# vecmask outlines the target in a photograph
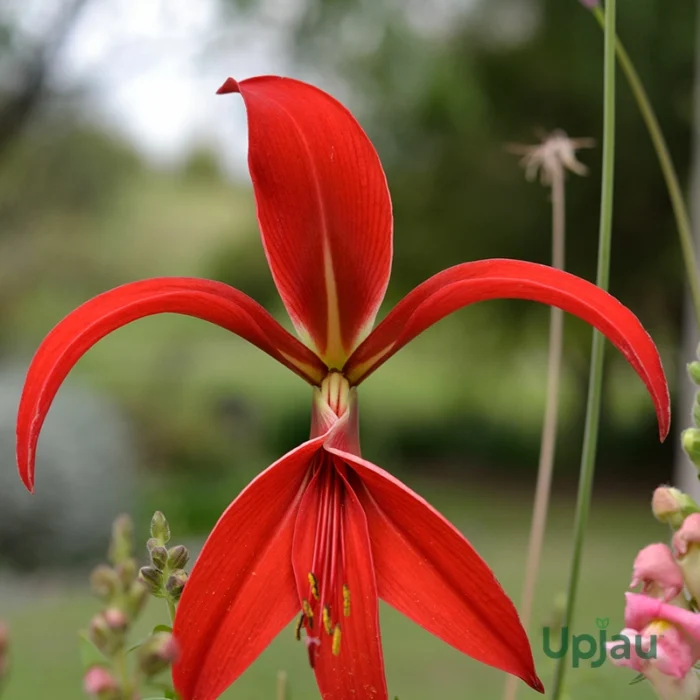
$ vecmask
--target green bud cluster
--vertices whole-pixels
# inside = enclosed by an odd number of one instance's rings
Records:
[[[695,398],[692,410],[692,418],[694,426],[683,431],[681,435],[681,440],[682,446],[689,458],[696,467],[700,469],[700,392],[697,392]],[[687,370],[689,378],[696,386],[700,386],[700,361],[693,361],[687,365]],[[700,346],[696,354],[700,360]]]
[[[170,537],[169,525],[163,514],[158,511],[153,517],[147,546],[151,564],[139,570],[134,554],[134,526],[129,516],[121,516],[114,521],[108,553],[109,564],[101,564],[93,570],[90,579],[92,591],[103,603],[102,609],[94,615],[87,629],[82,633],[85,674],[84,688],[89,697],[99,700],[131,700],[143,696],[142,686],[154,676],[167,668],[176,659],[177,647],[169,627],[160,624],[146,639],[135,645],[128,639],[151,594],[167,599],[172,612],[188,577],[183,567],[187,564],[189,553],[182,544],[167,548]],[[0,642],[0,682],[3,655]]]
[[[166,518],[160,511],[156,511],[151,522],[150,539],[146,542],[151,564],[141,568],[139,572],[139,578],[153,596],[166,599],[173,608],[179,600],[186,584],[188,575],[184,568],[189,560],[189,552],[185,546],[179,545],[167,547],[170,537],[170,527]]]

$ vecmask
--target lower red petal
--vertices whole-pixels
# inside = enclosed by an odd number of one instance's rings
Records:
[[[530,645],[515,608],[490,569],[461,533],[423,499],[385,471],[358,457],[338,452],[358,476],[363,486],[355,490],[366,515],[375,566],[379,596],[415,622],[464,653],[482,662],[518,676],[535,689],[543,692],[543,687],[536,674]]]
[[[258,656],[300,609],[291,562],[292,544],[296,515],[307,477],[309,464],[323,442],[321,438],[306,443],[286,455],[257,477],[225,511],[207,540],[187,583],[177,610],[174,633],[181,649],[180,657],[173,670],[175,687],[183,700],[215,700]]]
[[[313,627],[307,633],[306,641],[314,660],[314,669],[323,700],[388,700],[379,623],[377,589],[366,518],[354,490],[341,474],[346,470],[340,463],[334,476],[339,482],[342,493],[341,526],[344,554],[338,548],[337,557],[345,557],[345,580],[335,580],[335,596],[324,596],[322,590],[320,604],[330,597],[335,607],[333,618],[340,628],[338,655],[333,654],[333,639],[323,627],[320,613],[315,613]],[[321,466],[308,488],[298,511],[293,548],[293,566],[300,599],[313,603],[308,578],[313,557],[323,493],[323,481],[328,475],[328,470],[335,470],[331,455],[327,455],[327,461]],[[342,600],[342,584],[347,584],[349,592],[350,614],[346,617],[337,601]],[[320,644],[314,642],[317,634]]]

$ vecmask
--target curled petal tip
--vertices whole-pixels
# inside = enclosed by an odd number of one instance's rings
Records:
[[[529,681],[529,685],[535,690],[540,693],[544,694],[545,688],[542,682],[537,676],[533,676]]]
[[[217,91],[216,94],[219,95],[223,94],[240,93],[239,83],[234,79],[229,76]]]

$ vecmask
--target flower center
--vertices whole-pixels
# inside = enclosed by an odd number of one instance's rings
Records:
[[[349,401],[350,386],[347,378],[342,374],[335,370],[331,370],[327,376],[323,379],[321,386],[321,394],[326,403],[339,419],[347,410]]]
[[[301,640],[301,629],[305,628],[310,665],[314,666],[316,657],[322,645],[330,644],[333,655],[339,655],[341,646],[341,618],[350,616],[351,608],[350,590],[347,583],[343,517],[344,513],[345,482],[332,458],[328,456],[321,460],[315,471],[319,479],[320,495],[311,568],[308,574],[308,592],[302,603],[302,613],[296,628],[296,638]]]

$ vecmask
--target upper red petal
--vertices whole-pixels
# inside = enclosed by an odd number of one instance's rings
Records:
[[[61,383],[81,356],[99,340],[112,331],[134,320],[158,313],[178,313],[197,317],[214,323],[239,335],[263,350],[311,383],[317,384],[326,372],[323,363],[308,349],[286,331],[258,304],[241,292],[219,282],[189,278],[158,278],[128,284],[104,293],[88,301],[64,318],[46,337],[37,351],[29,368],[19,407],[17,425],[17,457],[20,476],[29,490],[33,490],[35,450],[42,424]]]
[[[294,324],[302,336],[330,366],[338,367],[370,330],[388,284],[392,253],[392,215],[390,198],[383,169],[371,142],[348,110],[328,94],[308,84],[287,78],[267,76],[240,81],[227,80],[221,92],[240,91],[248,113],[250,167],[263,242],[273,277]]]
[[[297,512],[304,488],[310,461],[321,446],[323,438],[305,443],[283,457],[256,478],[224,512],[208,539],[192,571],[178,606],[174,627],[174,634],[180,646],[180,656],[172,671],[175,687],[183,700],[215,700],[257,657],[298,612],[300,607],[291,562],[292,541]]]
[[[499,298],[515,298],[532,300],[558,307],[585,320],[606,336],[623,354],[647,386],[655,405],[661,439],[665,439],[670,427],[670,403],[668,386],[658,352],[652,340],[634,314],[612,296],[595,285],[571,274],[551,267],[517,260],[494,259],[462,264],[439,273],[414,289],[399,303],[356,350],[345,365],[344,372],[352,384],[358,384],[412,339],[433,324],[452,312],[477,301]]]
[[[366,515],[380,597],[415,622],[461,651],[480,661],[518,676],[535,689],[542,691],[543,687],[536,674],[530,645],[515,608],[487,565],[461,533],[419,496],[391,475],[365,460],[347,453],[333,450],[347,462],[363,483],[356,491]]]
[[[361,505],[352,487],[342,475],[345,468],[342,464],[336,474],[342,479],[344,494],[341,510],[341,531],[343,531],[346,580],[336,582],[339,588],[346,583],[350,592],[350,616],[338,615],[340,631],[340,654],[333,655],[331,639],[323,629],[317,615],[312,632],[326,636],[318,646],[314,666],[318,685],[324,700],[388,700],[379,623],[377,587],[366,519]],[[321,478],[329,476],[322,471],[336,469],[330,462],[333,458],[328,454],[328,462],[318,471],[307,489],[298,512],[293,547],[293,565],[300,600],[309,598],[308,574],[311,569],[317,525],[322,493]]]

